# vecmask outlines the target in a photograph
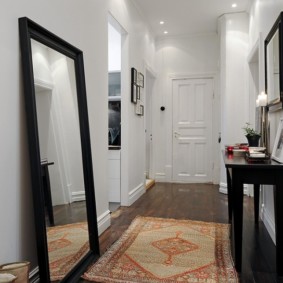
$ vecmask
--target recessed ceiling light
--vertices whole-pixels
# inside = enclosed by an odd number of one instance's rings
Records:
[[[236,2],[235,4],[234,2],[232,5],[232,8],[236,8],[237,6]]]
[[[164,34],[168,34],[168,31],[164,31]]]
[[[164,21],[160,21],[160,25],[163,25],[164,23]]]

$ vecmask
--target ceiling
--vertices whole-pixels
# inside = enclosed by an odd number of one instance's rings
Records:
[[[236,12],[249,11],[252,0],[131,0],[141,12],[149,24],[154,34],[158,37],[182,35],[200,33],[217,32],[217,18],[226,13],[232,13]],[[236,3],[238,7],[232,8],[232,3]],[[159,21],[163,21],[165,22],[162,26]],[[164,34],[165,29],[169,34]]]

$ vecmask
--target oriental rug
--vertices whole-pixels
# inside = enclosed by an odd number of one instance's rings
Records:
[[[47,231],[48,250],[49,260],[49,264],[51,281],[61,280],[76,264],[89,250],[88,227],[86,221],[81,223],[70,224],[59,226],[49,227]]]
[[[96,282],[109,282],[129,283],[133,282],[146,283],[200,282],[213,283],[219,282],[227,283],[238,282],[238,278],[232,260],[230,251],[229,230],[229,225],[225,224],[211,223],[187,220],[180,220],[146,217],[137,217],[132,223],[128,229],[116,243],[92,266],[87,271],[82,278]]]

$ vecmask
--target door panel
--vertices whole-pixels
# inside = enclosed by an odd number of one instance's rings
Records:
[[[175,80],[173,83],[173,180],[183,182],[212,182],[212,159],[211,154],[212,140],[212,110],[213,88],[213,79],[186,79],[184,80]]]

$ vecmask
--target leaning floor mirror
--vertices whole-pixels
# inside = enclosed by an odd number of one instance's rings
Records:
[[[90,263],[96,261],[99,256],[99,247],[97,221],[89,127],[87,108],[85,80],[82,51],[25,17],[19,19],[19,25],[27,126],[29,147],[35,224],[40,282],[77,282],[80,276]]]

